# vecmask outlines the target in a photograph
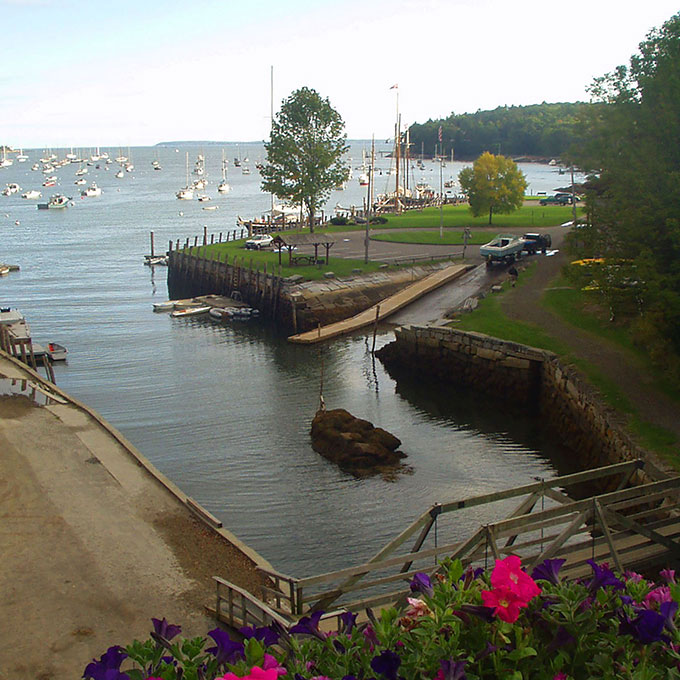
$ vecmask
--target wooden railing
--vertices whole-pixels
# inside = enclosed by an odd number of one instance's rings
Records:
[[[680,533],[679,518],[680,476],[625,488],[634,476],[645,468],[644,461],[636,460],[529,484],[523,486],[432,506],[366,563],[306,578],[296,578],[272,571],[262,571],[272,582],[265,589],[265,597],[274,610],[289,618],[337,605],[355,610],[396,602],[407,592],[406,584],[417,571],[437,571],[433,563],[446,557],[461,559],[464,564],[486,564],[491,560],[511,553],[520,555],[528,569],[548,557],[565,557],[565,573],[575,575],[590,570],[585,561],[591,557],[610,560],[621,569],[625,564],[649,562],[670,554],[680,556],[680,546],[675,542]],[[479,527],[467,540],[423,549],[426,538],[442,515],[520,497],[520,502],[505,519]],[[578,500],[569,497],[563,490],[594,482],[606,482],[610,491]],[[416,539],[409,552],[396,555],[397,549],[416,534]],[[551,507],[545,508],[545,499],[551,501]],[[657,477],[655,470],[644,470]]]

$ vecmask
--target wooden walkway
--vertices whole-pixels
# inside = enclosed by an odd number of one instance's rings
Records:
[[[458,558],[466,565],[491,567],[494,560],[512,554],[519,555],[528,571],[547,558],[562,558],[566,561],[560,573],[568,579],[592,573],[587,560],[606,561],[621,571],[671,565],[680,561],[680,476],[667,477],[641,459],[555,478],[493,493],[433,505],[367,562],[336,571],[303,578],[296,578],[268,569],[261,570],[270,580],[258,598],[218,578],[215,616],[230,625],[262,625],[275,621],[287,625],[313,611],[324,611],[332,621],[343,610],[358,611],[403,602],[408,592],[408,584],[415,573],[424,571],[432,574],[438,570],[437,562],[445,558]],[[515,499],[515,507],[503,519],[481,526],[465,540],[439,546],[436,540],[437,525],[443,516],[473,508],[478,512],[486,506]],[[397,549],[414,536],[416,540],[408,551],[397,555]],[[423,548],[430,531],[434,533],[434,547]]]
[[[305,344],[313,344],[346,334],[386,318],[422,296],[459,277],[469,269],[469,265],[456,264],[437,271],[420,280],[413,283],[379,303],[350,318],[325,326],[315,330],[291,336],[287,339],[291,342]]]

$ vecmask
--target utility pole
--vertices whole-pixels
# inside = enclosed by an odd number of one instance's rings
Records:
[[[572,162],[571,167],[571,175],[572,211],[573,227],[575,227],[577,218],[576,211],[576,202],[574,180],[574,167]]]

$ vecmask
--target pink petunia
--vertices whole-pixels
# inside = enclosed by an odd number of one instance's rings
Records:
[[[409,606],[403,614],[407,618],[414,619],[429,615],[432,613],[427,604],[422,600],[408,597],[407,599]]]
[[[659,586],[648,593],[644,599],[644,604],[646,607],[650,607],[654,604],[660,604],[664,602],[668,602],[672,599],[669,586]]]
[[[504,559],[496,561],[494,569],[491,576],[491,583],[494,588],[502,587],[507,588],[515,593],[525,606],[531,599],[540,594],[541,589],[531,577],[522,570],[520,558],[514,555],[511,555]]]
[[[502,620],[509,623],[513,623],[518,619],[521,607],[526,606],[523,600],[521,600],[515,592],[509,588],[503,586],[499,586],[490,591],[483,590],[481,593],[483,604],[488,607],[493,608],[495,615]]]

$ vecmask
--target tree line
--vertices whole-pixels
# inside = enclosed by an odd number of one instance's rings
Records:
[[[436,153],[450,158],[452,150],[455,158],[462,160],[473,160],[485,152],[512,157],[526,156],[544,158],[553,158],[561,156],[579,139],[578,120],[583,108],[588,108],[588,104],[578,103],[547,103],[525,106],[503,106],[492,110],[461,114],[451,114],[447,119],[429,120],[425,123],[412,125],[409,130],[412,155],[432,156]],[[438,135],[441,126],[441,143]]]

